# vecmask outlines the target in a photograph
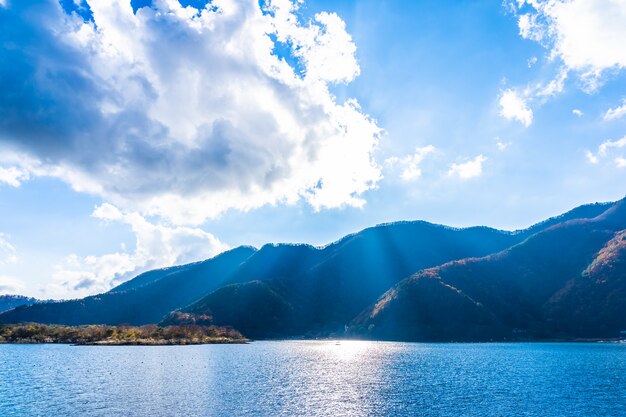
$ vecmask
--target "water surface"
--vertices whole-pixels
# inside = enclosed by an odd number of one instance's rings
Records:
[[[248,415],[373,416],[382,415],[467,416],[626,416],[626,345],[610,344],[529,343],[525,344],[423,344],[341,341],[277,341],[235,345],[138,347],[132,346],[0,345],[0,416],[227,416]]]

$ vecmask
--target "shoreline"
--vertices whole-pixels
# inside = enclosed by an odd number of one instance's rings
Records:
[[[61,344],[75,346],[190,346],[220,344],[230,344],[237,345],[258,342],[325,342],[341,344],[343,342],[371,342],[416,344],[447,345],[453,344],[457,345],[490,344],[562,344],[566,343],[581,344],[590,344],[594,343],[626,345],[626,339],[569,339],[547,340],[543,339],[533,340],[481,341],[411,341],[364,339],[339,339],[335,338],[323,339],[308,338],[296,339],[291,338],[279,339],[247,339],[216,338],[208,340],[186,339],[154,340],[104,340],[84,342],[78,341],[31,340],[27,339],[15,340],[0,340],[0,345],[25,345],[48,344]]]
[[[35,323],[0,325],[0,344],[63,344],[93,346],[155,346],[178,345],[221,344],[235,344],[248,343],[250,340],[234,329],[225,327],[188,325],[174,326],[168,326],[146,325],[138,327],[123,325],[119,326],[93,325],[76,326],[50,325]]]

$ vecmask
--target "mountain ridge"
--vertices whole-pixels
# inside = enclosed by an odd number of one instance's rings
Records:
[[[572,219],[553,225],[518,244],[497,253],[484,257],[450,262],[433,268],[421,271],[405,279],[380,297],[378,301],[359,314],[351,324],[351,332],[367,337],[398,340],[464,340],[464,332],[470,332],[473,340],[501,340],[517,338],[522,334],[527,337],[538,338],[558,335],[562,337],[583,336],[617,336],[620,329],[616,325],[610,331],[574,332],[562,324],[557,326],[545,310],[544,304],[586,270],[590,264],[622,228],[626,228],[626,203],[621,201],[593,219]],[[468,322],[448,313],[442,306],[453,306],[463,304],[453,292],[446,293],[438,308],[423,296],[433,289],[431,280],[439,280],[475,302],[475,309],[498,320]],[[440,333],[433,334],[431,330],[438,317],[446,317],[446,326],[436,326]],[[463,330],[443,332],[443,328],[454,328],[454,324]],[[620,313],[626,313],[622,306],[616,306]],[[593,326],[601,327],[597,321]]]
[[[28,297],[20,295],[12,294],[7,294],[5,295],[0,295],[0,313],[7,311],[20,306],[26,305],[30,305],[34,304],[38,302],[44,302],[32,297]]]
[[[27,321],[61,324],[106,324],[193,323],[232,326],[249,337],[260,338],[343,335],[345,328],[352,337],[410,340],[507,340],[517,337],[542,337],[542,332],[566,333],[574,331],[563,324],[562,304],[549,304],[547,300],[571,284],[571,293],[563,292],[564,301],[579,294],[584,283],[573,282],[582,269],[586,268],[622,227],[626,228],[626,212],[624,201],[584,205],[521,230],[505,231],[483,226],[458,228],[421,221],[390,222],[367,228],[322,246],[303,244],[267,244],[258,249],[247,246],[238,247],[208,260],[145,272],[103,294],[44,306],[23,306],[0,315],[0,323]],[[449,317],[442,305],[459,313]],[[608,303],[614,310],[622,308],[619,303]],[[611,279],[619,288],[623,280]],[[621,247],[621,240],[610,247]]]

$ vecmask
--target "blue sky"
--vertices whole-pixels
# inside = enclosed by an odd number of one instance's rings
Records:
[[[626,1],[518,1],[508,4],[490,1],[308,1],[296,5],[286,0],[267,3],[239,0],[214,1],[212,11],[192,10],[170,0],[137,9],[145,4],[120,0],[57,3],[53,0],[0,0],[0,78],[0,276],[0,293],[18,292],[39,297],[76,297],[103,291],[145,269],[206,258],[232,246],[270,242],[328,243],[344,235],[381,222],[420,219],[457,226],[482,224],[507,229],[521,228],[584,203],[615,200],[626,195],[626,117],[626,57],[621,46],[626,42]],[[201,8],[199,1],[182,4]]]

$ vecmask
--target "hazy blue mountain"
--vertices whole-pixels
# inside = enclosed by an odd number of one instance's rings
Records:
[[[0,323],[35,322],[73,325],[86,324],[119,324],[126,323],[136,325],[159,322],[166,314],[173,310],[191,303],[220,287],[244,261],[255,252],[254,248],[240,247],[221,254],[209,260],[172,269],[158,279],[145,282],[146,273],[138,277],[140,285],[117,286],[117,290],[81,299],[33,305],[29,307],[20,307],[0,315]]]
[[[107,292],[118,292],[131,290],[157,281],[166,276],[182,271],[188,271],[194,267],[196,263],[187,264],[152,270],[145,272],[115,287]]]
[[[34,298],[17,295],[0,295],[0,313],[4,312],[11,309],[24,305],[31,305],[39,301]]]

